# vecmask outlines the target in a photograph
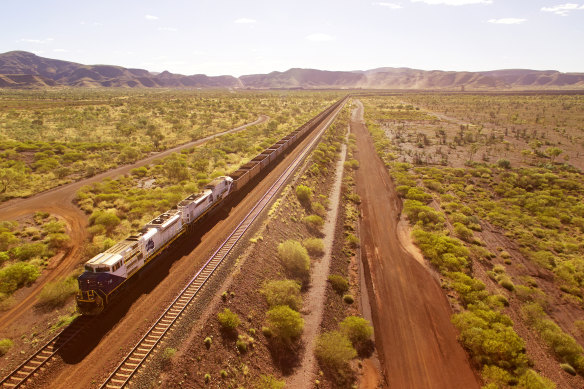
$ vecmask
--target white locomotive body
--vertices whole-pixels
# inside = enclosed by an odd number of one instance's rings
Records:
[[[77,297],[77,306],[82,313],[92,315],[99,314],[125,283],[129,279],[186,231],[186,227],[193,224],[209,212],[214,206],[219,204],[230,192],[233,181],[232,177],[219,177],[208,184],[202,192],[196,194],[192,194],[178,204],[177,209],[167,211],[158,216],[145,225],[139,234],[131,236],[120,242],[86,262],[83,274],[78,278],[79,290]]]

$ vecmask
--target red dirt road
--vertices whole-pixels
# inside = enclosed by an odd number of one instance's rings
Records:
[[[398,237],[398,224],[402,207],[393,183],[383,163],[377,155],[369,134],[361,118],[363,108],[360,104],[360,118],[353,118],[350,131],[357,136],[357,150],[355,154],[360,163],[356,176],[357,189],[362,201],[361,237],[362,253],[370,275],[370,288],[376,344],[380,354],[383,370],[390,388],[480,388],[480,383],[470,365],[467,355],[457,340],[457,332],[450,320],[452,312],[448,302],[439,284],[426,269],[403,248]]]
[[[0,220],[13,220],[21,216],[31,214],[38,211],[44,211],[62,217],[67,224],[72,248],[67,252],[52,259],[47,269],[41,277],[27,292],[26,296],[10,309],[0,314],[0,329],[5,329],[33,307],[36,302],[38,294],[47,283],[64,277],[71,273],[80,262],[84,243],[87,238],[87,217],[73,202],[76,193],[82,186],[100,181],[108,177],[114,177],[128,173],[132,169],[149,164],[154,160],[164,157],[188,147],[197,146],[217,137],[242,130],[250,126],[262,123],[270,118],[262,114],[256,121],[219,133],[160,152],[138,161],[130,165],[125,165],[96,175],[92,177],[61,186],[24,199],[13,199],[0,205]]]

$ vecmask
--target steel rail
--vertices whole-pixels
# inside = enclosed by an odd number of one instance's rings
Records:
[[[123,388],[141,367],[188,307],[203,287],[215,272],[252,224],[283,186],[335,118],[343,106],[344,102],[331,111],[328,122],[322,127],[320,131],[299,155],[277,179],[250,211],[181,291],[122,361],[106,379],[100,388]]]
[[[92,319],[88,317],[79,317],[73,323],[62,330],[31,356],[17,367],[8,375],[0,381],[0,385],[4,388],[17,388],[21,386],[42,368],[58,351],[72,340],[81,332],[85,329]]]

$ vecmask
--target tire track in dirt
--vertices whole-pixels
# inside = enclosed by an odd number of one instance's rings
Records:
[[[199,146],[217,137],[243,130],[251,126],[263,123],[270,118],[262,114],[256,121],[194,141],[183,144],[155,154],[129,165],[125,165],[96,175],[37,194],[28,198],[11,200],[0,205],[0,220],[10,220],[39,211],[47,212],[62,217],[68,225],[68,233],[71,239],[70,249],[63,254],[52,258],[46,270],[43,274],[26,293],[25,297],[15,305],[0,315],[0,329],[5,329],[33,307],[37,300],[38,295],[46,284],[64,277],[71,273],[80,262],[83,252],[83,245],[88,237],[87,228],[88,216],[73,203],[76,193],[82,186],[102,181],[104,179],[126,174],[135,168],[147,165],[156,159],[162,158],[186,148]]]
[[[467,355],[457,340],[457,333],[450,321],[452,311],[440,286],[434,278],[401,244],[398,237],[398,224],[401,212],[401,203],[396,193],[394,185],[383,163],[377,155],[371,138],[362,120],[363,105],[356,101],[360,109],[360,119],[351,121],[351,131],[357,136],[357,148],[355,155],[361,164],[356,175],[357,191],[361,198],[361,239],[363,256],[371,275],[373,320],[376,337],[376,345],[380,353],[384,374],[392,388],[480,388],[480,383],[470,365]]]

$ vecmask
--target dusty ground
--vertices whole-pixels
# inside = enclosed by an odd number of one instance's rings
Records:
[[[202,144],[216,137],[230,133],[240,131],[250,126],[265,122],[269,117],[263,116],[254,122],[161,152],[130,165],[126,165],[85,179],[53,189],[25,199],[14,199],[0,205],[0,212],[3,220],[10,220],[39,211],[45,211],[59,216],[67,223],[71,249],[52,258],[42,276],[29,288],[23,289],[15,294],[16,302],[9,310],[0,313],[0,335],[12,337],[26,327],[26,323],[38,322],[39,311],[33,310],[38,294],[47,283],[66,277],[77,267],[82,259],[84,243],[87,238],[87,215],[78,208],[73,202],[76,193],[82,186],[101,181],[105,178],[122,175],[137,167],[147,165],[155,159],[161,158],[183,149]],[[16,324],[16,328],[11,328],[12,324]]]
[[[479,388],[480,383],[471,367],[465,352],[457,340],[457,333],[450,321],[451,308],[437,281],[401,244],[397,234],[401,205],[385,166],[377,156],[367,129],[360,121],[352,122],[352,131],[357,137],[357,150],[355,154],[360,162],[356,177],[358,191],[362,201],[361,241],[363,254],[366,259],[371,276],[373,295],[371,299],[377,347],[380,352],[384,372],[392,388]]]

